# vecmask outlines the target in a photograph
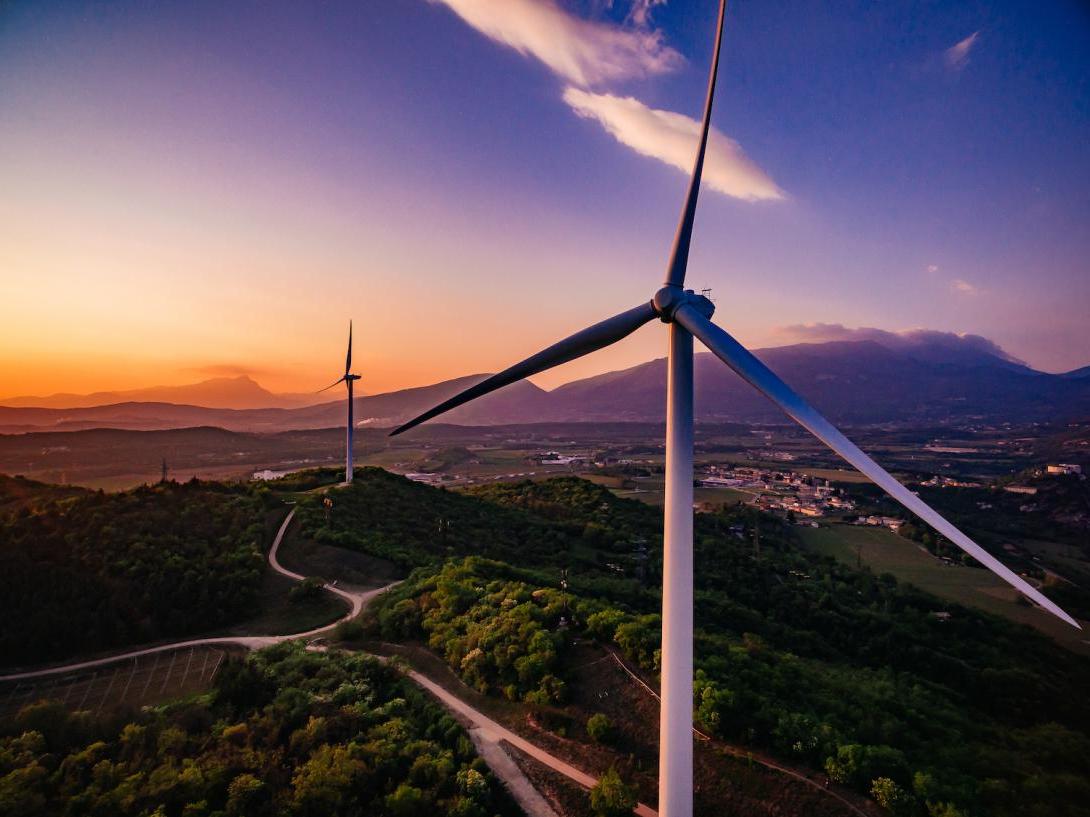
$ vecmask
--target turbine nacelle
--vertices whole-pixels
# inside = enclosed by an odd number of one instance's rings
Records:
[[[704,295],[696,293],[692,290],[685,290],[681,286],[668,284],[659,289],[652,298],[651,305],[655,312],[663,323],[668,323],[672,322],[677,311],[682,305],[689,305],[706,318],[710,318],[714,312],[714,303]]]

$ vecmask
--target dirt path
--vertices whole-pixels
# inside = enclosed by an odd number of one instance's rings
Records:
[[[499,742],[487,731],[477,727],[469,729],[469,733],[478,753],[484,760],[495,775],[503,781],[513,798],[529,817],[560,817],[537,790]]]
[[[413,670],[408,670],[406,674],[415,682],[434,696],[451,711],[461,716],[488,738],[494,741],[504,740],[546,766],[568,777],[586,788],[591,788],[597,783],[597,779],[536,746],[520,736],[501,725],[425,676]],[[657,812],[641,802],[633,812],[642,817],[657,817]]]
[[[733,756],[744,759],[786,775],[836,799],[860,817],[872,817],[867,813],[835,790],[825,787],[804,774],[793,769],[781,765],[765,757],[715,739],[693,727],[694,734],[702,740],[715,743],[717,747]],[[661,700],[659,694],[641,678],[611,649],[606,650],[620,668],[640,687],[657,701]]]

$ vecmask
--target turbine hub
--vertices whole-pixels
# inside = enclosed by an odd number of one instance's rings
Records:
[[[677,309],[686,304],[692,306],[706,318],[710,318],[714,311],[714,304],[706,297],[691,290],[685,290],[675,285],[665,285],[655,293],[651,303],[662,322],[667,323],[672,322]]]

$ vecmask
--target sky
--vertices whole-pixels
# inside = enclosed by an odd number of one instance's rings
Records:
[[[183,2],[0,0],[0,396],[179,384],[221,375],[249,374],[274,391],[317,390],[339,374],[348,320],[355,320],[357,387],[372,393],[502,368],[575,331],[647,300],[662,281],[692,158],[711,49],[716,4],[665,0],[251,0]],[[1036,368],[1060,372],[1090,363],[1090,12],[1081,2],[857,2],[827,3],[730,2],[708,160],[687,283],[712,289],[717,321],[750,347],[850,336],[859,327],[896,331],[929,329],[985,336]],[[545,387],[664,355],[667,335],[652,324],[617,346],[534,378]]]

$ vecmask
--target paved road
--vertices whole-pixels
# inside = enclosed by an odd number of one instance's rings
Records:
[[[257,649],[285,641],[315,637],[331,631],[341,622],[356,617],[367,603],[393,585],[358,593],[351,592],[329,584],[323,584],[325,589],[346,600],[350,606],[349,612],[333,623],[299,633],[280,635],[250,636],[228,636],[193,639],[159,645],[72,664],[11,674],[0,676],[0,682],[15,681],[44,677],[98,667],[129,659],[195,646],[233,645],[251,649]],[[295,515],[294,507],[281,524],[268,554],[268,561],[273,570],[299,581],[307,578],[283,567],[278,559],[278,551],[284,536]]]
[[[480,728],[469,728],[469,734],[478,753],[484,760],[495,775],[503,781],[510,793],[528,817],[560,817],[533,785],[497,739]]]
[[[591,788],[597,783],[597,779],[583,772],[533,744],[504,727],[428,678],[410,669],[407,674],[417,684],[428,691],[450,710],[462,716],[483,733],[484,738],[494,741],[504,741],[519,749],[548,767],[564,775],[587,788]],[[657,812],[643,804],[639,804],[634,813],[643,817],[657,817]]]

